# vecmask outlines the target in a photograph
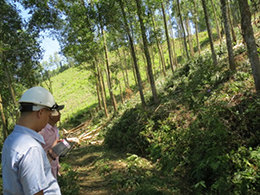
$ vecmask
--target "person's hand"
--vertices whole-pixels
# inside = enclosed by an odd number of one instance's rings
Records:
[[[51,150],[53,149],[49,149],[47,152],[47,156],[50,162],[53,160],[55,161],[57,156],[59,156],[54,152]]]
[[[60,142],[61,142],[61,140],[57,140],[59,139],[55,140],[51,148],[51,149],[50,148],[47,152],[47,154],[49,158],[49,161],[51,159],[52,160],[56,160],[56,156],[57,158],[58,156],[52,149],[52,148]]]
[[[52,148],[58,143],[62,141],[58,139],[56,140],[55,140],[51,148]]]

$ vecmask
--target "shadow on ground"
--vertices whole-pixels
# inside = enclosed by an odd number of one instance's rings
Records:
[[[102,145],[83,145],[73,150],[65,157],[60,159],[62,166],[68,164],[78,173],[79,195],[93,195],[138,194],[160,194],[164,195],[173,194],[174,188],[172,179],[166,178],[159,174],[151,163],[147,160],[136,155],[128,155],[111,150],[108,149]]]
[[[73,150],[65,157],[60,159],[61,164],[65,163],[70,165],[78,174],[78,180],[80,188],[79,191],[79,195],[91,194],[100,195],[114,194],[113,190],[111,190],[111,186],[110,181],[106,179],[107,175],[114,171],[119,171],[126,168],[126,164],[120,160],[125,158],[125,156],[121,154],[106,150],[102,145],[84,145],[86,146],[81,146]]]

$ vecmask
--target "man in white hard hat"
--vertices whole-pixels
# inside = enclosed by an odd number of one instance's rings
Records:
[[[3,195],[59,195],[61,194],[59,186],[56,179],[52,176],[49,160],[42,146],[44,143],[44,139],[38,132],[45,127],[48,122],[51,115],[57,114],[55,107],[55,102],[52,94],[44,88],[38,86],[28,89],[24,93],[19,101],[20,106],[21,116],[12,133],[7,138],[4,143],[2,151],[2,168],[3,190]]]

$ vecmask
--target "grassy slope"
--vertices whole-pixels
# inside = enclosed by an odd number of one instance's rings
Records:
[[[90,74],[89,70],[73,67],[51,78],[52,86],[52,90],[56,101],[60,104],[65,104],[65,108],[62,112],[62,116],[61,120],[63,127],[70,128],[86,120],[86,116],[81,118],[77,115],[82,112],[87,112],[93,107],[95,108],[97,104],[97,99],[95,86],[88,81],[88,78]],[[144,63],[140,55],[138,63],[139,63],[141,75],[142,80],[146,83],[146,95],[150,96],[149,91],[149,87],[147,83],[146,70]],[[203,50],[208,47],[208,43],[207,32],[201,32],[200,35],[201,46]],[[129,82],[132,89],[137,88],[133,85],[135,85],[134,77],[131,67],[128,71],[129,78]],[[177,48],[176,52],[179,57],[180,61],[182,53],[179,48],[180,48],[180,41],[176,39],[175,44]],[[159,57],[157,52],[154,57],[155,66],[154,68],[159,72]],[[111,64],[115,63],[117,59],[117,52],[114,52],[109,55]],[[165,61],[169,63],[167,47],[166,41],[163,45],[163,49],[165,57]],[[165,78],[160,75],[156,75],[157,82],[160,86],[164,82]],[[121,84],[124,92],[125,88],[122,73],[118,73],[118,77],[121,81]],[[75,117],[79,120],[72,124],[70,123],[66,124],[70,119]],[[116,96],[120,95],[119,87],[117,87],[113,90]],[[168,68],[168,75],[171,75],[171,70]],[[106,86],[107,96],[109,96],[108,90]],[[117,101],[119,102],[119,98]],[[194,45],[195,48],[195,42]]]
[[[58,103],[59,104],[65,104],[65,108],[62,112],[63,116],[63,121],[66,117],[67,118],[74,116],[72,115],[83,109],[86,107],[90,106],[95,98],[96,97],[92,95],[91,90],[90,84],[87,79],[89,74],[86,70],[80,70],[76,68],[71,68],[52,78],[52,86],[53,92],[55,99]]]

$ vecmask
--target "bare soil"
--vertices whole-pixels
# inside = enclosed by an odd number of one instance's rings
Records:
[[[124,158],[122,154],[114,153],[116,152],[107,151],[103,146],[99,144],[100,145],[88,145],[82,146],[75,148],[65,157],[60,160],[61,163],[64,162],[72,166],[72,167],[78,174],[78,180],[80,187],[79,191],[79,195],[109,195],[115,194],[111,188],[110,181],[105,178],[106,174],[109,174],[114,171],[120,171],[120,169],[125,169],[126,165],[120,159]]]

